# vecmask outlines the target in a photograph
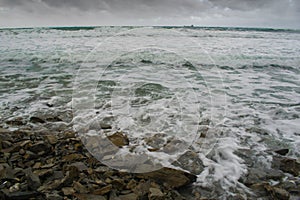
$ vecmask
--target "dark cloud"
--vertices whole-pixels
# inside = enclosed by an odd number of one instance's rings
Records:
[[[56,20],[60,19],[67,25],[80,25],[97,24],[101,25],[106,24],[119,24],[117,25],[128,24],[148,25],[173,24],[180,25],[184,24],[215,25],[225,25],[278,26],[290,26],[299,27],[297,21],[300,17],[300,0],[0,0],[0,18],[5,17],[7,18],[6,22],[0,22],[0,26],[9,25],[10,21],[20,21],[17,17],[23,16],[24,24],[29,22],[33,24],[38,21],[41,23],[45,22],[45,25],[59,23],[63,23]]]

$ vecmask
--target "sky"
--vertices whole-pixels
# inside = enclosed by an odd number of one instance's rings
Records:
[[[68,26],[92,26],[115,25],[134,25],[141,26],[164,25],[174,25],[181,26],[185,25],[204,26],[220,26],[243,27],[256,27],[285,28],[300,29],[300,0],[0,0],[0,27],[23,27]]]

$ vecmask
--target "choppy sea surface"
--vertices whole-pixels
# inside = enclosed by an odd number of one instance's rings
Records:
[[[248,189],[239,181],[251,166],[266,168],[271,166],[272,157],[270,151],[282,148],[290,149],[288,156],[299,158],[300,152],[300,32],[295,30],[231,28],[159,27],[68,27],[56,28],[0,29],[0,126],[17,129],[4,122],[20,117],[24,119],[45,114],[66,116],[62,122],[53,122],[44,128],[49,130],[61,127],[73,127],[82,134],[91,135],[100,135],[109,132],[122,131],[128,135],[133,146],[123,149],[119,156],[126,155],[147,154],[158,162],[169,166],[188,149],[193,150],[202,161],[204,168],[198,171],[197,185],[204,187],[219,187],[226,191],[232,189],[247,193]],[[179,140],[181,145],[175,144],[172,151],[150,151],[145,139],[158,136],[165,140]],[[251,159],[251,164],[246,164],[245,152]],[[99,122],[98,126],[92,126],[94,122]]]

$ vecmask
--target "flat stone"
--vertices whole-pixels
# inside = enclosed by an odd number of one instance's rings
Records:
[[[50,151],[51,149],[50,145],[47,143],[43,141],[39,141],[41,142],[38,142],[34,144],[30,147],[27,149],[30,151],[37,154],[41,152],[45,152],[46,153]]]
[[[100,195],[86,194],[74,194],[75,198],[76,197],[80,200],[107,200],[106,197]]]
[[[112,189],[112,185],[110,184],[106,186],[101,188],[94,191],[93,194],[98,195],[103,195],[110,192]]]
[[[73,166],[78,167],[76,168],[80,171],[84,171],[88,169],[88,167],[82,162],[74,162],[76,163],[72,163],[71,166]]]
[[[63,197],[58,194],[58,191],[53,191],[55,192],[47,193],[46,194],[46,200],[63,200]]]
[[[167,184],[169,187],[176,188],[186,185],[195,181],[197,177],[195,175],[175,169],[165,167],[158,170],[152,172],[137,174],[137,177],[142,178],[149,178],[159,182]]]
[[[26,175],[27,180],[29,188],[32,188],[30,189],[35,190],[41,186],[41,182],[38,175],[34,174],[31,169],[32,168],[28,168],[24,170],[24,172]]]
[[[162,193],[160,189],[156,188],[150,188],[149,190],[148,199],[151,200],[164,200],[165,198],[164,194]]]
[[[120,194],[119,199],[122,200],[137,200],[138,198],[139,197],[135,194],[133,193],[129,193],[131,194],[121,195]]]
[[[45,135],[45,139],[52,145],[55,145],[58,141],[58,140],[57,136],[53,135]]]
[[[43,178],[45,177],[53,174],[53,170],[51,169],[42,169],[38,170],[34,170],[34,174],[35,174],[40,177]]]
[[[89,190],[83,185],[79,182],[74,182],[73,185],[73,187],[78,193],[83,194],[89,193]]]
[[[76,133],[71,131],[68,131],[64,133],[64,137],[65,139],[70,138],[75,138],[76,137]]]
[[[45,123],[45,120],[42,119],[38,117],[33,116],[31,117],[30,117],[29,121],[33,123]]]
[[[62,188],[62,190],[63,194],[67,196],[71,195],[75,193],[75,190],[71,187],[66,187]]]
[[[6,198],[6,199],[11,200],[21,200],[33,198],[38,196],[36,195],[40,194],[39,193],[35,191],[19,191],[17,192],[9,193],[5,194]]]
[[[62,159],[63,162],[70,162],[83,159],[85,157],[83,155],[79,154],[68,154],[70,155],[63,156]]]
[[[118,147],[122,147],[127,145],[129,144],[129,140],[127,136],[121,132],[116,132],[118,133],[114,133],[114,134],[107,137],[112,143]]]

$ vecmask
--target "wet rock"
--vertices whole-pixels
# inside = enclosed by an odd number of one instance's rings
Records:
[[[61,189],[63,190],[62,191],[65,196],[67,196],[71,195],[75,193],[75,190],[71,187],[65,187]]]
[[[71,166],[75,166],[80,172],[83,171],[87,170],[89,168],[82,162],[74,162],[76,163],[72,163]]]
[[[204,167],[204,166],[201,159],[199,158],[198,154],[192,151],[187,151],[181,156],[180,157],[177,161],[173,163],[176,166],[178,166],[185,170],[186,170],[194,174],[199,174],[203,171]]]
[[[300,164],[297,160],[292,158],[284,157],[273,156],[273,160],[272,165],[273,167],[278,169],[278,168],[283,171],[289,173],[293,174],[294,176],[298,176],[300,171]]]
[[[106,200],[106,197],[100,195],[86,194],[75,194],[74,196],[78,198],[80,200]]]
[[[70,155],[63,156],[62,159],[63,162],[73,162],[74,161],[83,159],[85,157],[81,154],[68,154]]]
[[[145,140],[146,144],[151,148],[147,149],[150,151],[157,151],[164,147],[164,146],[166,143],[166,137],[167,135],[165,134],[160,133],[156,134],[151,137],[146,138]]]
[[[53,135],[45,135],[45,139],[52,145],[55,145],[58,141],[58,140],[57,136]]]
[[[0,171],[0,179],[3,180],[11,180],[15,179],[15,170],[14,170],[7,164],[5,165],[1,165],[2,170],[1,168]]]
[[[94,191],[93,194],[98,195],[103,195],[109,193],[112,189],[112,185],[110,184],[106,186],[101,188]]]
[[[9,192],[11,193],[16,192],[20,190],[20,183],[17,183],[15,184],[9,188]]]
[[[13,146],[12,142],[5,140],[6,141],[2,141],[1,144],[3,149],[6,149],[12,146]]]
[[[5,195],[5,200],[22,200],[26,199],[35,198],[39,195],[39,193],[35,191],[17,191],[19,192],[7,193]]]
[[[275,187],[273,187],[269,185],[265,185],[265,188],[270,194],[273,198],[273,199],[284,200],[289,200],[290,196],[290,194],[285,190],[281,188]]]
[[[53,170],[51,169],[42,169],[38,170],[34,170],[34,174],[35,174],[39,177],[43,179],[44,178],[53,174]]]
[[[73,185],[73,189],[74,187],[75,191],[81,194],[84,194],[89,193],[89,190],[83,185],[79,182],[74,182]]]
[[[290,149],[277,149],[279,150],[275,150],[274,152],[280,155],[284,155],[283,156],[287,154],[288,154],[289,150]]]
[[[135,194],[133,193],[129,193],[131,194],[121,195],[120,194],[119,199],[122,200],[137,200],[138,198],[139,197]]]
[[[58,191],[53,191],[50,193],[46,193],[46,194],[45,197],[46,195],[46,200],[63,200],[63,197],[58,194]]]
[[[125,146],[129,144],[129,140],[127,136],[123,133],[121,132],[118,132],[114,133],[114,134],[107,137],[113,144],[120,148],[121,147]]]
[[[75,138],[76,137],[76,133],[72,131],[67,131],[65,132],[64,133],[64,138],[66,139],[71,138]]]
[[[112,128],[109,122],[103,121],[101,121],[100,124],[101,129],[111,129]]]
[[[51,146],[47,143],[43,141],[39,141],[41,142],[38,142],[34,144],[31,147],[30,146],[28,150],[34,153],[41,155],[45,153],[47,153],[51,150]],[[41,153],[42,152],[44,153]]]
[[[33,123],[45,123],[45,120],[42,119],[38,117],[33,116],[31,117],[30,117],[29,121]]]
[[[195,181],[196,180],[196,176],[192,174],[178,170],[164,167],[158,170],[151,172],[139,174],[137,174],[137,177],[144,178],[149,178],[159,182],[167,184],[168,186],[172,188],[177,188],[186,185]]]
[[[164,200],[165,198],[165,197],[161,190],[157,188],[150,188],[149,191],[148,199],[151,200]]]
[[[22,157],[27,161],[31,160],[41,157],[39,155],[30,151],[26,151],[25,155]]]
[[[53,171],[52,179],[54,180],[58,179],[62,179],[64,176],[62,171]]]
[[[64,186],[69,186],[74,182],[72,181],[76,181],[79,177],[79,171],[76,167],[72,166],[71,165],[68,169],[68,171],[67,171],[65,176],[62,180],[63,187]]]
[[[16,117],[16,118],[6,121],[7,124],[13,126],[21,126],[26,124],[26,123],[22,117]]]
[[[133,189],[135,190],[133,190],[136,195],[138,195],[138,197],[143,198],[143,197],[148,196],[146,195],[150,192],[149,191],[151,185],[149,181],[145,182],[144,181],[140,181],[138,185]]]
[[[31,168],[27,168],[29,169],[25,169],[24,172],[26,175],[27,180],[29,188],[33,189],[31,190],[35,190],[37,189],[41,186],[41,182],[39,178],[39,176],[38,176],[32,172]]]
[[[134,179],[131,179],[128,183],[126,187],[128,189],[132,190],[136,187],[137,183]]]

